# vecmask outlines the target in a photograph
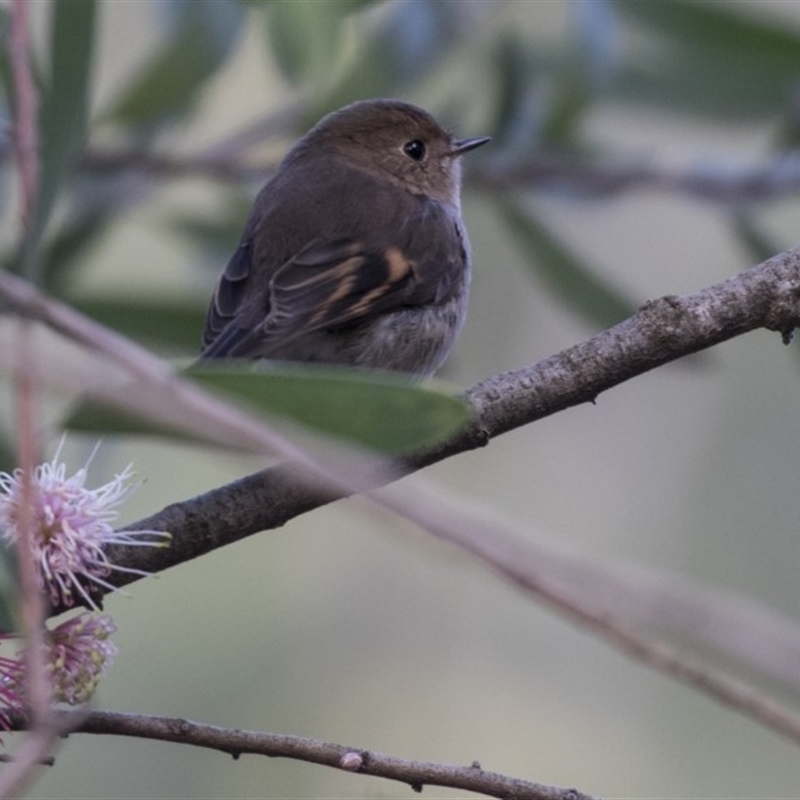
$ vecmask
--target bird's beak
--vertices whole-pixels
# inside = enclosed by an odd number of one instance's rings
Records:
[[[484,137],[476,137],[454,141],[453,146],[449,154],[452,156],[460,156],[491,141],[491,137],[482,136]]]

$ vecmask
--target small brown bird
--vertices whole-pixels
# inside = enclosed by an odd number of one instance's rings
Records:
[[[455,140],[426,111],[394,99],[358,101],[326,116],[291,148],[275,174],[259,193],[236,250],[219,280],[206,319],[201,358],[269,359],[340,364],[396,370],[422,376],[432,375],[446,358],[464,321],[471,271],[470,250],[460,211],[460,156],[488,142],[488,137]]]

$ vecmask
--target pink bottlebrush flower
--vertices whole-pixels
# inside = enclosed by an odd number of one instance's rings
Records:
[[[11,658],[0,655],[0,728],[8,730],[10,726],[9,721],[9,712],[20,711],[24,708],[24,700],[20,692],[24,673],[24,666],[21,658]],[[0,642],[7,641],[18,638],[17,634],[0,634]]]
[[[91,698],[102,676],[111,665],[118,649],[108,638],[116,631],[116,625],[108,615],[95,616],[85,612],[58,625],[48,636],[49,654],[48,671],[51,677],[54,701],[71,705],[83,704]]]
[[[116,625],[108,615],[94,615],[89,612],[83,612],[60,624],[45,634],[46,660],[46,670],[51,683],[53,702],[74,705],[86,703],[92,696],[102,676],[111,665],[118,649],[108,638],[116,631]],[[9,713],[25,710],[25,663],[21,650],[14,658],[0,656],[0,728],[9,729]],[[2,634],[0,642],[19,639],[18,634]]]
[[[117,507],[140,485],[131,483],[133,473],[130,465],[105,485],[92,490],[85,487],[86,466],[67,478],[65,464],[58,461],[60,448],[53,459],[36,467],[29,481],[30,507],[28,517],[32,526],[34,557],[39,566],[42,584],[54,606],[72,606],[76,601],[76,593],[90,608],[98,609],[85,584],[96,584],[110,590],[115,588],[104,579],[114,570],[148,574],[111,564],[103,548],[110,544],[149,546],[167,546],[168,533],[153,531],[115,531],[110,523],[118,517]],[[25,482],[22,470],[18,469],[11,474],[0,472],[0,528],[7,543],[16,544],[21,540],[22,508]],[[152,541],[155,536],[162,541]]]

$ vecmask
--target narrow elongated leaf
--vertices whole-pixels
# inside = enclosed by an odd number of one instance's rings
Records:
[[[606,328],[630,316],[637,308],[622,292],[614,288],[572,252],[526,210],[509,198],[498,198],[496,207],[513,238],[526,258],[531,269],[559,300],[592,324],[600,328]]]
[[[632,22],[656,37],[654,44],[647,48],[640,48],[637,62],[630,60],[620,72],[613,93],[638,103],[676,108],[708,116],[746,118],[773,113],[791,101],[800,69],[800,29],[748,13],[741,4],[698,2],[675,0],[668,2],[643,2],[639,0],[617,0],[614,6],[620,17]]]
[[[617,65],[614,42],[614,18],[608,0],[594,0],[588,3],[576,3],[573,10],[575,43],[571,46],[574,50],[563,64],[559,64],[554,76],[549,106],[543,128],[542,146],[562,149],[575,143],[579,126],[595,96],[610,80]]]
[[[716,50],[719,54],[737,54],[741,64],[775,69],[794,73],[800,65],[800,31],[778,21],[753,13],[752,7],[734,3],[710,3],[705,0],[671,0],[667,4],[648,0],[616,0],[615,7],[618,13],[679,44],[688,49]]]
[[[242,8],[231,0],[214,0],[214,2],[186,2],[175,5],[176,19],[168,39],[154,57],[142,70],[133,83],[119,99],[110,115],[117,121],[146,129],[167,120],[176,118],[190,110],[203,83],[214,74],[233,49],[241,29],[243,19]]]
[[[35,226],[30,230],[24,258],[23,268],[28,277],[38,281],[43,273],[35,256],[39,241],[52,211],[59,189],[70,172],[82,150],[87,128],[89,112],[89,86],[94,45],[95,17],[95,0],[74,0],[68,3],[54,3],[52,9],[52,18],[49,74],[41,105],[41,154],[40,181]]]
[[[16,608],[18,604],[19,591],[16,561],[13,551],[4,544],[0,542],[0,633],[4,634],[18,631]]]
[[[343,14],[348,11],[348,5],[335,2],[318,3],[313,0],[296,0],[290,3],[277,2],[268,4],[269,15],[266,19],[271,52],[287,79],[296,84],[304,79],[325,74],[334,68],[340,51],[340,27]]]
[[[74,273],[83,263],[83,256],[110,222],[114,208],[111,204],[99,205],[99,204],[67,220],[54,235],[48,237],[46,244],[39,256],[43,284],[47,287],[50,293],[58,297],[63,297],[65,291],[71,285]]]
[[[5,426],[0,426],[0,471],[11,472],[16,464],[16,456],[15,449],[10,431],[5,428]]]
[[[575,57],[586,79],[596,86],[602,85],[610,78],[617,65],[618,53],[616,38],[618,25],[611,0],[591,0],[593,1],[574,4],[573,16],[575,20],[574,30],[577,36],[577,50]]]
[[[238,366],[194,367],[187,374],[203,386],[268,417],[281,417],[328,435],[389,454],[408,452],[439,441],[467,422],[470,412],[464,403],[435,384],[417,385],[395,375],[342,369],[283,365],[260,370]],[[85,431],[171,434],[175,432],[95,406],[82,408],[67,421],[67,426]]]
[[[495,91],[491,94],[493,105],[492,120],[487,129],[492,131],[493,148],[508,155],[526,155],[541,147],[550,97],[541,91],[541,76],[549,74],[552,65],[546,63],[530,48],[528,43],[514,33],[498,36],[490,60],[495,72]]]
[[[10,68],[8,54],[8,48],[4,46],[0,50],[0,81],[2,81],[3,95],[0,99],[0,105],[4,110],[13,95],[10,74]],[[0,41],[6,43],[9,39],[9,12],[7,6],[0,6]]]
[[[92,318],[142,343],[177,349],[199,354],[201,333],[204,323],[207,305],[205,300],[157,298],[146,297],[136,298],[103,297],[99,298],[84,298],[73,301],[72,305]]]
[[[102,435],[111,434],[131,436],[147,436],[172,439],[183,442],[196,442],[207,443],[199,435],[193,436],[188,430],[161,420],[156,420],[95,400],[87,400],[76,406],[63,421],[63,428],[80,432]]]
[[[292,2],[270,2],[260,4],[268,12],[265,18],[270,54],[275,60],[286,78],[295,85],[303,82],[314,83],[316,91],[334,73],[342,55],[341,28],[346,17],[374,3],[376,0],[292,0]],[[418,12],[423,13],[421,1],[416,4]],[[359,58],[359,63],[363,68],[365,61]]]
[[[0,536],[0,633],[8,633],[15,630],[15,617],[14,610],[17,604],[18,590],[16,563],[13,553]],[[8,433],[4,428],[0,428],[0,471],[12,473],[16,462],[13,444]]]
[[[386,3],[386,13],[369,19],[362,15],[357,21],[359,49],[357,56],[351,60],[336,86],[324,96],[324,105],[327,111],[363,97],[401,96],[423,78],[429,79],[452,53],[452,49],[467,38],[474,22],[470,14],[464,14],[460,4],[441,2],[437,0],[415,0],[415,2]]]
[[[562,77],[554,91],[542,125],[541,144],[543,148],[565,149],[574,143],[576,131],[588,108],[591,100],[590,87],[582,75],[576,74]]]

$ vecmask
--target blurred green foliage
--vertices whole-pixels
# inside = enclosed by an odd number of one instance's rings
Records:
[[[111,120],[126,128],[137,138],[156,132],[190,113],[205,85],[224,64],[237,44],[244,23],[244,11],[237,3],[213,1],[215,2],[170,2],[163,7],[168,21],[166,36],[161,46],[120,93],[108,115]]]
[[[596,329],[618,322],[635,308],[634,292],[613,284],[537,214],[531,197],[565,191],[558,172],[543,179],[513,179],[515,165],[530,166],[555,153],[572,158],[586,171],[623,162],[626,155],[586,134],[587,120],[602,110],[656,108],[663,114],[730,123],[767,119],[775,128],[776,155],[790,153],[796,140],[800,31],[732,4],[684,0],[661,3],[632,0],[582,0],[568,4],[567,25],[556,40],[541,38],[515,2],[367,1],[151,0],[152,12],[159,15],[158,40],[99,108],[91,104],[100,1],[76,0],[47,6],[47,44],[35,65],[41,91],[41,166],[38,214],[25,242],[5,244],[3,260],[61,298],[164,354],[195,354],[207,298],[190,292],[167,297],[144,281],[133,298],[129,292],[86,296],[78,272],[88,250],[167,182],[194,181],[225,190],[226,198],[216,219],[176,211],[161,224],[184,235],[197,246],[198,263],[214,260],[218,267],[232,249],[256,184],[249,180],[253,155],[265,141],[289,141],[331,108],[367,96],[403,96],[427,106],[458,131],[492,134],[495,143],[473,157],[474,180],[467,174],[467,190],[485,193],[497,211],[536,286]],[[287,90],[264,104],[264,135],[243,135],[244,146],[230,149],[239,131],[215,147],[184,152],[180,137],[202,110],[203,100],[254,30],[266,61],[276,67]],[[747,252],[763,254],[772,244],[744,199],[730,206],[731,231]],[[500,189],[478,179],[500,166],[511,179]],[[161,170],[147,161],[150,154],[166,152],[178,168]],[[580,181],[567,187],[574,200],[581,199]],[[0,8],[0,30],[7,26],[6,11]],[[0,64],[8,87],[6,55]],[[264,177],[274,162],[262,160]]]
[[[624,64],[619,83],[620,96],[633,101],[710,117],[722,117],[737,120],[779,115],[793,99],[800,69],[800,32],[774,21],[767,21],[735,3],[710,3],[693,0],[672,0],[668,3],[617,0],[614,5],[622,18],[653,37],[647,57],[631,59]]]
[[[389,455],[396,455],[433,445],[465,424],[469,418],[469,408],[444,386],[429,382],[423,386],[413,384],[394,374],[377,372],[366,374],[359,371],[307,365],[275,364],[267,370],[244,372],[234,366],[204,366],[191,368],[187,374],[201,385],[224,398],[238,402],[257,413],[265,413],[268,419],[287,418],[311,430]],[[145,419],[98,404],[89,403],[78,407],[65,423],[70,429],[95,433],[154,434],[185,440],[204,440],[183,431],[154,424]]]
[[[594,330],[619,322],[645,298],[638,264],[627,264],[612,276],[601,258],[559,221],[554,201],[581,207],[629,198],[642,185],[624,176],[652,155],[606,134],[608,119],[646,118],[671,133],[693,126],[707,131],[756,129],[759,149],[732,165],[713,163],[715,152],[693,165],[708,191],[697,193],[673,180],[651,185],[714,206],[731,249],[710,269],[730,270],[730,251],[752,264],[789,245],[765,220],[765,212],[800,186],[800,24],[763,10],[768,4],[698,0],[571,0],[547,4],[524,0],[146,0],[154,20],[132,66],[126,66],[103,93],[98,90],[104,19],[127,5],[113,0],[56,0],[34,4],[41,24],[33,66],[40,90],[41,138],[40,201],[35,224],[24,242],[17,241],[18,208],[9,198],[11,97],[7,48],[1,48],[0,212],[9,234],[0,239],[1,264],[26,275],[52,294],[167,357],[195,358],[213,276],[233,250],[252,199],[287,144],[332,108],[369,96],[396,96],[421,104],[462,135],[489,134],[494,141],[465,162],[465,194],[486,206],[507,250],[518,256],[523,281],[566,318]],[[545,497],[562,477],[569,499],[556,508],[565,529],[592,505],[575,474],[585,460],[609,527],[631,521],[667,529],[671,544],[692,554],[671,514],[681,505],[711,508],[699,525],[686,524],[714,564],[743,584],[759,569],[778,587],[763,544],[784,475],[792,476],[773,453],[793,446],[788,432],[734,430],[717,460],[695,448],[680,466],[680,486],[696,486],[699,497],[671,496],[661,474],[664,456],[687,425],[674,401],[669,441],[659,452],[648,426],[628,426],[594,459],[579,415],[570,419],[584,439],[551,452],[542,441],[543,465],[532,455],[496,480],[485,465],[480,486],[509,483],[504,499],[513,514],[520,496]],[[357,388],[348,376],[228,375],[223,371],[205,382],[326,431],[393,452],[441,437],[463,421],[465,409],[445,391],[363,381]],[[709,503],[703,479],[755,465],[775,466],[768,489],[747,482],[742,490],[756,535],[726,538],[716,551],[707,531],[733,491],[726,484]],[[258,109],[262,118],[241,128],[219,124],[211,141],[194,135],[217,102],[236,60],[250,47],[265,66],[260,84],[235,100]],[[85,266],[95,251],[119,234],[142,273],[98,285],[84,279]],[[173,270],[147,244],[163,232],[190,242],[195,280],[175,291],[164,287],[159,274]],[[730,399],[754,408],[770,424],[791,391],[774,391],[774,374],[764,372],[729,391]],[[13,567],[0,547],[0,632],[12,627]],[[643,470],[634,457],[636,441],[646,442],[656,490],[644,501],[629,487]],[[556,661],[538,639],[520,671],[528,682],[532,660],[561,676],[564,664],[588,663],[586,655]],[[563,737],[571,770],[587,726],[571,724],[560,708],[553,738]],[[518,630],[495,614],[478,623],[469,620],[469,635],[487,655],[500,648],[474,634]],[[324,614],[307,661],[319,660],[319,639],[332,634],[337,659],[350,641]],[[191,683],[169,658],[159,672],[157,649],[144,647],[140,675],[175,673],[183,688]],[[174,190],[216,198],[214,214],[159,199]],[[511,329],[515,298],[493,313],[487,330],[501,339]],[[746,757],[708,770],[710,783],[738,769],[758,775]],[[528,740],[515,732],[513,742],[500,741],[503,759],[519,746],[527,770],[531,761]],[[563,12],[557,30],[540,31],[541,7],[558,6]],[[632,781],[643,760],[625,753],[615,780]],[[0,425],[0,470],[12,466],[11,431]],[[120,430],[120,418],[93,416],[82,428]],[[280,685],[259,660],[230,647],[241,670],[251,664]],[[637,687],[622,688],[655,720],[668,710],[642,702]],[[697,762],[691,720],[676,737]],[[269,566],[274,586],[293,573],[276,558]],[[613,449],[634,467],[614,471],[606,454]],[[506,711],[496,683],[490,680],[489,707]],[[370,697],[344,672],[343,689],[330,695],[347,698],[347,688]],[[591,528],[592,548],[604,546],[600,516]],[[407,651],[417,660],[421,626],[414,626]],[[114,762],[115,773],[126,764],[141,778],[141,764],[127,757]],[[7,40],[8,8],[0,4],[0,39]],[[627,720],[615,695],[612,727]],[[212,663],[205,637],[194,661]],[[435,637],[446,641],[459,668],[465,659],[436,628]],[[483,610],[483,592],[471,582],[468,593]],[[314,707],[309,730],[318,735],[319,709]],[[488,282],[478,262],[475,290]],[[530,705],[545,716],[550,698]],[[771,388],[775,405],[752,388]],[[414,604],[404,583],[401,609]],[[180,776],[180,796],[187,794],[187,771]],[[280,686],[294,715],[296,698]],[[730,528],[741,524],[731,503]],[[581,722],[592,712],[577,701]],[[451,576],[436,574],[437,592]],[[661,247],[649,228],[647,247]],[[529,519],[548,522],[536,507]],[[228,692],[211,692],[200,690],[228,702]],[[397,425],[386,430],[386,408]],[[259,592],[271,583],[259,572]],[[367,635],[368,656],[379,649]],[[101,772],[93,753],[91,776]],[[366,715],[356,702],[346,711]],[[91,775],[81,774],[81,792]]]

